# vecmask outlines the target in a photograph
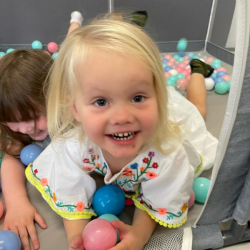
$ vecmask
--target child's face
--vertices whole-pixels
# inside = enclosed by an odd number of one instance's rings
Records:
[[[79,70],[80,74],[80,86],[77,92],[74,107],[72,108],[75,118],[81,123],[88,138],[102,149],[104,155],[121,159],[128,159],[132,160],[145,143],[152,135],[156,129],[158,118],[158,111],[157,102],[152,73],[140,64],[118,54],[108,52],[98,49],[90,57]]]
[[[43,140],[47,137],[48,133],[47,128],[47,120],[46,116],[42,115],[41,116],[34,122],[33,120],[26,122],[8,122],[7,124],[10,129],[15,132],[20,132],[28,135],[35,140]],[[36,132],[35,134],[35,123],[36,121],[36,130],[37,128]]]

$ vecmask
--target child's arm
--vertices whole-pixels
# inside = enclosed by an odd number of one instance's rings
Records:
[[[14,232],[20,236],[23,246],[25,250],[30,250],[28,235],[30,236],[34,249],[39,249],[39,243],[34,223],[35,220],[41,228],[46,228],[46,224],[44,220],[41,216],[31,204],[28,199],[26,190],[25,185],[25,175],[24,173],[25,169],[22,163],[17,159],[9,155],[5,155],[1,167],[1,173],[2,189],[4,197],[7,212],[5,217],[3,230],[10,230]]]
[[[76,11],[72,12],[71,15],[70,26],[68,30],[67,36],[74,30],[80,27],[81,27],[81,26],[83,19],[83,18],[80,12]]]
[[[66,231],[69,248],[69,250],[83,250],[82,233],[86,225],[88,224],[89,220],[85,219],[77,220],[71,220],[63,219],[64,225]]]
[[[119,230],[119,236],[121,240],[121,242],[114,247],[109,250],[126,250],[124,249],[132,250],[130,249],[137,250],[141,250],[146,243],[147,243],[155,228],[157,224],[146,212],[140,209],[136,208],[133,220],[133,225],[131,226],[127,225],[120,221],[112,221],[112,225]]]

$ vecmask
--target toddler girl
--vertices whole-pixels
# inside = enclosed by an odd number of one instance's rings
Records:
[[[48,136],[44,90],[48,73],[52,65],[53,61],[49,55],[43,51],[39,50],[16,50],[4,56],[0,61],[0,141],[1,149],[0,153],[1,175],[1,182],[6,208],[6,212],[3,230],[11,230],[20,236],[24,250],[30,250],[28,235],[30,236],[32,243],[34,249],[39,249],[39,243],[36,231],[34,221],[38,223],[42,228],[46,228],[46,223],[30,202],[28,198],[25,186],[25,177],[23,164],[20,162],[19,157],[20,152],[24,146],[39,141],[45,145],[50,140]],[[71,18],[70,32],[80,26],[82,19],[80,12],[72,12]]]
[[[91,217],[96,215],[91,205],[93,195],[96,189],[95,181],[90,174],[94,171],[104,176],[105,183],[118,185],[125,192],[126,196],[132,198],[136,207],[132,226],[126,225],[120,221],[111,222],[119,230],[121,242],[112,249],[142,249],[152,233],[157,223],[169,228],[181,226],[187,219],[188,202],[192,186],[194,175],[198,176],[202,171],[211,167],[215,156],[217,141],[206,129],[204,121],[198,109],[171,87],[166,88],[159,51],[153,41],[137,26],[118,20],[97,20],[84,27],[75,30],[63,43],[51,74],[48,99],[48,128],[53,141],[33,163],[26,170],[26,175],[30,182],[37,188],[54,211],[63,217],[69,245],[69,249],[83,249],[82,232]],[[212,69],[203,63],[195,61],[191,64],[193,70],[191,87],[199,83],[201,92],[205,89],[202,73],[206,76],[212,73]],[[204,104],[204,100],[196,102]],[[203,94],[196,98],[203,98]]]

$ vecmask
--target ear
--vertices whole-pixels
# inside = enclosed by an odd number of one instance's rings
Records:
[[[75,105],[76,104],[73,104],[71,110],[72,108],[72,113],[75,119],[79,122],[80,122],[80,116]]]

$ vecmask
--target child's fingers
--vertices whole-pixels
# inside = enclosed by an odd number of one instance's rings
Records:
[[[42,216],[38,213],[36,211],[34,219],[37,224],[42,228],[44,229],[47,228],[46,222],[45,221]]]
[[[28,232],[30,238],[34,249],[39,249],[39,241],[38,239],[36,230],[34,225],[33,223],[27,228]]]
[[[26,227],[20,227],[18,228],[18,232],[22,245],[24,250],[30,250],[29,239],[28,240],[28,235]]]
[[[70,250],[84,250],[83,245],[82,238],[80,237],[78,237],[74,239],[70,245]]]

